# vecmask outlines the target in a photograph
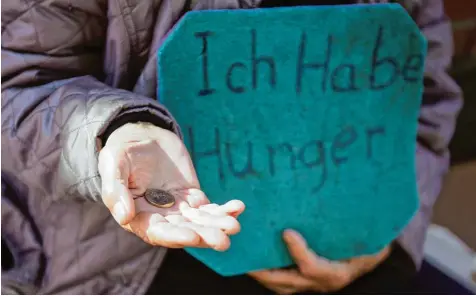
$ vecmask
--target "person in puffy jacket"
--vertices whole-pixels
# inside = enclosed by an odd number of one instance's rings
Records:
[[[409,285],[422,260],[422,246],[432,207],[439,193],[442,179],[448,167],[448,146],[462,102],[460,90],[447,74],[452,55],[451,27],[445,15],[442,0],[400,0],[421,29],[429,44],[425,73],[425,88],[418,130],[417,169],[421,200],[419,212],[394,243],[377,255],[352,259],[345,262],[330,262],[311,252],[298,232],[286,231],[284,238],[297,265],[290,269],[259,271],[248,275],[226,278],[219,276],[180,249],[187,246],[207,247],[220,251],[230,247],[229,237],[240,230],[238,218],[245,206],[240,200],[233,200],[223,205],[211,204],[201,190],[189,155],[181,140],[181,133],[171,114],[155,100],[157,84],[156,52],[171,28],[188,10],[221,9],[248,9],[288,5],[349,4],[367,1],[190,0],[93,0],[89,1],[45,0],[25,1],[5,0],[2,4],[2,244],[13,254],[13,267],[2,271],[2,294],[139,294],[148,293],[219,294],[318,293],[322,292],[393,293]],[[147,188],[161,188],[175,193],[177,203],[171,208],[153,208],[142,197]]]

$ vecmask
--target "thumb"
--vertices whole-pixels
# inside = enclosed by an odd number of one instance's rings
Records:
[[[111,212],[116,221],[121,225],[125,225],[131,222],[135,215],[135,207],[133,198],[128,186],[128,181],[130,173],[130,165],[126,153],[122,148],[117,150],[111,148],[106,145],[101,151],[99,155],[99,162],[98,167],[102,183],[102,200]]]

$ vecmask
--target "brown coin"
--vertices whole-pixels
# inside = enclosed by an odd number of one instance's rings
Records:
[[[168,208],[172,207],[175,203],[175,199],[173,195],[166,191],[158,189],[147,189],[144,195],[145,199],[151,204],[157,207],[162,208]]]

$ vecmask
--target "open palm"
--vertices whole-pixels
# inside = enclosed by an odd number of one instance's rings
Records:
[[[223,205],[211,204],[202,191],[189,155],[181,140],[173,133],[157,127],[145,124],[129,124],[118,129],[110,136],[106,145],[101,151],[99,157],[99,170],[102,181],[102,199],[120,225],[127,230],[132,232],[150,244],[173,248],[192,247],[209,247],[220,251],[228,249],[230,242],[228,235],[236,234],[241,229],[236,217],[244,211],[244,205],[241,201],[233,200]],[[148,203],[143,196],[147,189],[160,189],[171,193],[175,198],[175,204],[169,208],[158,208]]]

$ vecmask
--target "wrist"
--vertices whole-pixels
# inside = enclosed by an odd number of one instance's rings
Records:
[[[128,125],[128,130],[132,130],[136,134],[138,134],[137,130],[139,130],[138,126],[131,128],[130,125],[141,123],[149,123],[152,127],[156,127],[151,130],[158,129],[169,130],[176,133],[179,132],[173,122],[164,117],[159,114],[155,114],[150,112],[132,110],[128,110],[116,115],[115,119],[109,123],[105,129],[101,134],[98,139],[98,148],[100,149],[106,145],[109,141],[109,137],[114,133],[117,135],[119,129],[126,130],[121,127]],[[119,133],[124,135],[124,132]]]
[[[136,122],[132,123],[128,123],[124,124],[117,128],[111,133],[106,141],[105,145],[122,145],[126,143],[146,141],[149,140],[158,140],[161,134],[165,132],[170,132],[149,122]]]

